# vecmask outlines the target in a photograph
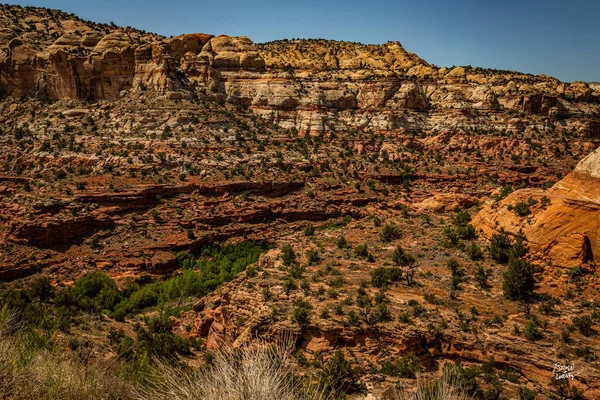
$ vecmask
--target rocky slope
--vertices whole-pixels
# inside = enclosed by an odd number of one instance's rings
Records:
[[[572,167],[600,144],[600,90],[597,84],[565,83],[551,77],[465,67],[439,68],[406,51],[398,42],[374,45],[318,40],[285,40],[255,45],[249,38],[192,34],[169,38],[128,28],[87,22],[58,11],[2,5],[0,17],[0,279],[18,285],[30,275],[47,275],[57,284],[66,284],[88,271],[102,270],[124,282],[144,274],[160,276],[177,270],[177,252],[196,252],[208,244],[262,238],[276,245],[292,244],[307,269],[292,286],[275,250],[263,257],[258,276],[241,276],[204,300],[177,323],[182,334],[203,337],[210,348],[224,339],[240,344],[257,333],[272,335],[291,330],[304,357],[329,356],[341,346],[362,369],[371,392],[378,394],[395,381],[368,370],[413,349],[432,373],[447,359],[481,364],[493,356],[502,370],[519,370],[520,382],[549,396],[553,363],[576,356],[580,374],[575,384],[589,399],[599,396],[597,361],[573,345],[560,342],[561,330],[573,316],[585,313],[598,295],[593,259],[598,255],[597,228],[598,154],[589,156],[571,173]],[[501,227],[512,233],[524,230],[537,262],[538,291],[565,299],[545,320],[544,339],[533,344],[514,331],[514,325],[523,326],[528,318],[514,303],[501,298],[502,267],[489,260],[472,262],[462,248],[444,248],[444,231],[456,208],[476,213],[480,204],[486,205],[473,222],[483,233],[478,243]],[[430,296],[424,313],[413,315],[413,323],[391,321],[381,324],[345,323],[350,310],[360,313],[352,299],[377,266],[388,265],[395,244],[416,254],[419,285],[392,284],[385,294],[393,316],[406,312],[432,292],[445,299],[437,303]],[[458,301],[448,299],[449,275],[443,264],[457,256],[470,277],[480,264],[490,270],[490,287],[484,290],[468,279]],[[313,319],[303,330],[290,319],[295,302],[305,298],[313,307]],[[342,233],[352,245],[367,244],[374,258],[371,263],[334,244]],[[378,219],[401,226],[404,235],[387,244],[379,239]],[[584,276],[576,286],[554,267],[584,265]],[[530,197],[539,201],[521,218],[507,207]],[[318,265],[309,265],[304,253],[313,247],[323,256]],[[503,187],[527,187],[499,201],[494,200]],[[300,232],[310,221],[317,227],[317,236],[305,238]],[[598,348],[597,337],[577,337],[583,347]],[[518,385],[506,382],[508,396],[517,396]],[[578,289],[575,299],[567,289]]]
[[[475,217],[474,224],[487,235],[502,229],[514,235],[521,231],[525,234],[533,250],[542,254],[547,261],[558,267],[571,268],[594,262],[600,255],[600,244],[598,240],[598,214],[600,194],[600,150],[597,149],[582,160],[573,171],[549,189],[522,189],[514,192],[497,204],[485,208]],[[538,204],[533,204],[525,215],[521,215],[513,209],[516,204],[531,202],[530,198]]]

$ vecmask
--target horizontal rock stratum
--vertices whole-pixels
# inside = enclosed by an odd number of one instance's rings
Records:
[[[193,97],[206,94],[251,108],[261,115],[277,112],[284,127],[293,125],[301,131],[320,131],[348,124],[359,126],[365,122],[356,117],[332,118],[327,111],[380,109],[386,111],[373,123],[376,128],[393,129],[399,122],[395,112],[400,109],[424,110],[431,109],[464,110],[508,110],[518,113],[556,117],[598,114],[598,87],[581,82],[565,83],[547,76],[466,67],[438,68],[404,49],[399,42],[371,45],[323,40],[285,40],[255,45],[249,38],[192,34],[168,38],[132,29],[91,23],[58,11],[42,10],[30,16],[26,9],[5,6],[0,9],[0,22],[4,27],[0,35],[0,95],[16,97],[28,96],[51,99],[112,100],[120,98],[125,91],[141,92],[150,90],[176,97]],[[600,126],[593,124],[587,128],[600,135]]]

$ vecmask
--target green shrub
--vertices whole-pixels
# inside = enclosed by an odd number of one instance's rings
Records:
[[[320,256],[318,250],[312,248],[307,251],[307,261],[309,265],[315,265],[319,263],[320,261]]]
[[[476,261],[481,260],[484,258],[483,252],[479,246],[475,243],[474,242],[470,244],[469,244],[466,249],[467,254],[472,261]]]
[[[43,302],[44,302],[54,297],[55,291],[48,278],[44,277],[40,277],[42,278],[35,279],[32,283],[29,289],[29,294],[32,298],[36,298]]]
[[[474,277],[476,282],[480,289],[487,289],[489,285],[487,281],[488,277],[491,272],[491,270],[487,270],[481,265],[476,265],[475,270]]]
[[[307,236],[313,236],[315,232],[314,226],[310,223],[309,223],[305,226],[304,231],[304,235]]]
[[[402,277],[402,269],[395,267],[379,267],[374,269],[370,271],[372,285],[378,288],[384,288],[388,286],[391,282],[395,282],[399,281]]]
[[[385,224],[380,234],[380,238],[382,242],[387,243],[399,239],[402,235],[402,234],[401,230],[397,226],[390,224]]]
[[[342,235],[341,235],[337,238],[336,242],[336,246],[339,248],[337,249],[343,249],[347,247],[348,245],[346,238]]]
[[[506,233],[503,230],[491,236],[489,247],[489,252],[492,259],[497,262],[501,264],[506,264],[509,259],[509,251],[512,243],[510,239]]]
[[[523,332],[525,337],[529,340],[531,341],[535,341],[539,339],[543,336],[541,332],[538,328],[536,323],[532,320],[528,320],[526,324]]]
[[[535,390],[530,389],[526,387],[521,387],[519,391],[519,400],[535,400],[537,393]]]
[[[590,315],[585,315],[584,316],[572,317],[573,326],[574,326],[585,336],[592,336],[594,333],[593,328],[592,330],[593,321]]]
[[[341,350],[337,350],[334,354],[323,366],[323,368],[320,374],[320,382],[326,395],[330,398],[341,398],[344,392],[356,391],[358,384],[358,377],[351,364],[345,357]]]
[[[409,267],[413,266],[416,261],[414,257],[410,254],[405,252],[400,246],[397,246],[394,251],[392,255],[392,260],[396,265],[405,267]]]
[[[289,266],[295,263],[296,263],[296,254],[292,247],[288,244],[282,246],[281,250],[282,254],[281,256],[284,265]]]
[[[362,244],[355,247],[354,252],[356,256],[364,259],[370,262],[374,261],[374,256],[370,253],[366,244]]]
[[[531,212],[530,208],[534,205],[538,203],[538,202],[530,197],[526,202],[517,202],[516,204],[509,206],[509,210],[511,210],[518,216],[523,217],[529,215]]]
[[[528,261],[520,259],[511,259],[509,262],[507,267],[503,274],[503,282],[502,287],[505,297],[512,300],[527,300],[533,292],[535,281],[534,283],[533,269],[531,265]]]
[[[386,375],[403,378],[409,378],[414,379],[421,370],[422,368],[420,360],[414,352],[409,352],[404,356],[398,359],[394,363],[387,361],[382,365],[381,372]]]
[[[301,300],[296,303],[296,307],[294,308],[292,316],[293,320],[297,322],[302,328],[304,328],[309,325],[312,308],[312,306],[307,300]]]

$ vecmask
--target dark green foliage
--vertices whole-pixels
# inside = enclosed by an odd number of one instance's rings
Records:
[[[487,281],[489,276],[491,272],[491,270],[487,270],[481,265],[476,265],[474,275],[475,280],[480,289],[487,289],[489,286]]]
[[[447,243],[450,247],[455,247],[462,246],[461,240],[468,240],[475,239],[477,235],[475,228],[470,223],[471,217],[467,211],[461,211],[463,212],[458,212],[451,218],[452,226],[444,227],[444,232]]]
[[[416,375],[420,372],[422,368],[420,360],[414,352],[409,352],[404,356],[398,359],[394,363],[387,361],[383,364],[381,369],[381,373],[392,376],[403,378],[416,378]]]
[[[302,328],[304,328],[309,325],[312,308],[312,305],[308,301],[304,300],[300,300],[296,302],[296,306],[294,309],[292,317]]]
[[[69,307],[88,312],[94,312],[111,311],[122,299],[121,295],[114,280],[102,272],[91,272],[86,275],[75,282],[73,286],[64,289],[55,297],[55,304],[59,306]]]
[[[169,319],[165,317],[154,317],[148,320],[145,327],[139,324],[135,325],[135,330],[137,338],[136,343],[137,350],[147,355],[164,359],[173,359],[179,354],[190,354],[191,341],[176,335],[171,332],[174,323]]]
[[[523,332],[525,337],[529,340],[531,341],[535,341],[541,339],[543,336],[537,325],[537,323],[533,320],[529,320],[526,324]]]
[[[509,261],[507,268],[503,274],[503,281],[502,288],[506,297],[512,300],[528,300],[533,292],[535,283],[533,273],[533,268],[528,261],[521,259],[514,259],[514,258]]]
[[[50,299],[54,296],[55,292],[54,288],[51,284],[48,278],[44,277],[40,277],[42,278],[35,279],[32,283],[29,289],[29,294],[31,298],[38,299],[43,302],[44,302]]]
[[[336,242],[336,246],[339,248],[337,249],[343,249],[347,247],[348,245],[347,241],[343,235],[341,235],[337,238]]]
[[[472,261],[475,261],[482,260],[484,257],[482,249],[475,243],[474,242],[470,244],[469,244],[466,249],[467,254]]]
[[[476,393],[478,389],[478,386],[476,378],[480,375],[480,369],[476,366],[472,365],[467,367],[462,367],[461,363],[458,361],[453,364],[447,363],[445,364],[443,373],[453,376],[453,381],[456,386],[464,388],[467,392],[472,395]]]
[[[282,254],[281,256],[284,265],[289,266],[295,263],[296,263],[296,254],[292,247],[288,244],[282,246],[281,250]]]
[[[585,336],[591,336],[595,333],[592,328],[593,323],[592,319],[590,315],[583,315],[585,316],[572,317],[573,326],[575,327]]]
[[[528,253],[529,249],[526,243],[526,238],[521,230],[516,236],[514,241],[509,249],[509,258],[522,258]]]
[[[320,382],[325,393],[332,398],[339,398],[346,392],[356,391],[358,384],[357,380],[358,376],[354,370],[350,361],[346,360],[342,350],[337,350],[334,354],[323,366],[320,376]]]
[[[304,235],[307,236],[313,236],[315,232],[314,226],[310,223],[309,223],[305,226],[304,231]]]
[[[307,252],[307,263],[310,265],[315,265],[319,263],[320,261],[320,256],[318,250],[310,248]]]
[[[460,267],[459,261],[454,258],[447,260],[447,268],[450,270],[451,274],[450,297],[455,299],[456,293],[459,288],[460,283],[461,283],[463,278],[464,272]]]
[[[354,251],[354,252],[356,256],[364,259],[370,262],[374,262],[374,258],[372,254],[370,253],[366,244],[362,244],[357,246],[356,247]]]
[[[530,208],[534,205],[538,203],[538,202],[530,197],[526,202],[517,202],[516,204],[512,205],[509,206],[508,209],[513,211],[517,216],[523,217],[529,215],[531,212]]]
[[[396,265],[405,267],[409,267],[413,266],[416,260],[415,259],[411,254],[407,253],[399,246],[397,246],[394,251],[392,255],[392,260]]]
[[[547,196],[543,196],[541,199],[541,204],[545,207],[551,205],[551,201]]]
[[[413,283],[415,271],[415,264],[416,260],[411,254],[407,253],[399,246],[397,246],[394,251],[392,255],[392,260],[395,264],[400,266],[405,267],[404,275],[407,281],[407,285],[411,286]]]
[[[519,391],[519,400],[535,400],[537,393],[535,390],[530,389],[526,387],[521,387]]]
[[[385,224],[380,234],[380,238],[382,242],[387,243],[399,239],[402,235],[402,234],[401,230],[397,226],[390,224]]]
[[[510,239],[506,233],[502,229],[500,232],[493,235],[490,240],[489,248],[489,252],[492,259],[497,262],[501,264],[506,264],[509,259],[509,251],[512,244]]]
[[[370,271],[371,277],[371,281],[372,285],[378,288],[383,288],[387,287],[390,283],[399,281],[402,277],[402,269],[395,267],[379,267]]]

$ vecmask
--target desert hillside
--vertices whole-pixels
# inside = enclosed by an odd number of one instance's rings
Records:
[[[35,358],[17,354],[0,373],[0,390],[11,398],[166,398],[157,376],[188,376],[189,370],[209,371],[223,359],[213,355],[232,348],[247,350],[285,338],[294,390],[291,398],[393,399],[447,373],[449,365],[466,397],[486,399],[600,398],[598,278],[595,260],[600,254],[598,215],[600,205],[600,84],[562,81],[547,76],[469,67],[438,67],[405,50],[399,41],[375,45],[312,39],[253,43],[250,38],[195,33],[169,38],[128,27],[93,23],[56,10],[2,5],[0,9],[0,310],[0,327],[8,326],[6,314],[26,329],[0,329],[0,349],[22,349],[13,343],[33,343]],[[39,365],[63,364],[66,371],[86,371],[75,380],[61,380]],[[556,379],[555,362],[575,364],[575,379]]]

